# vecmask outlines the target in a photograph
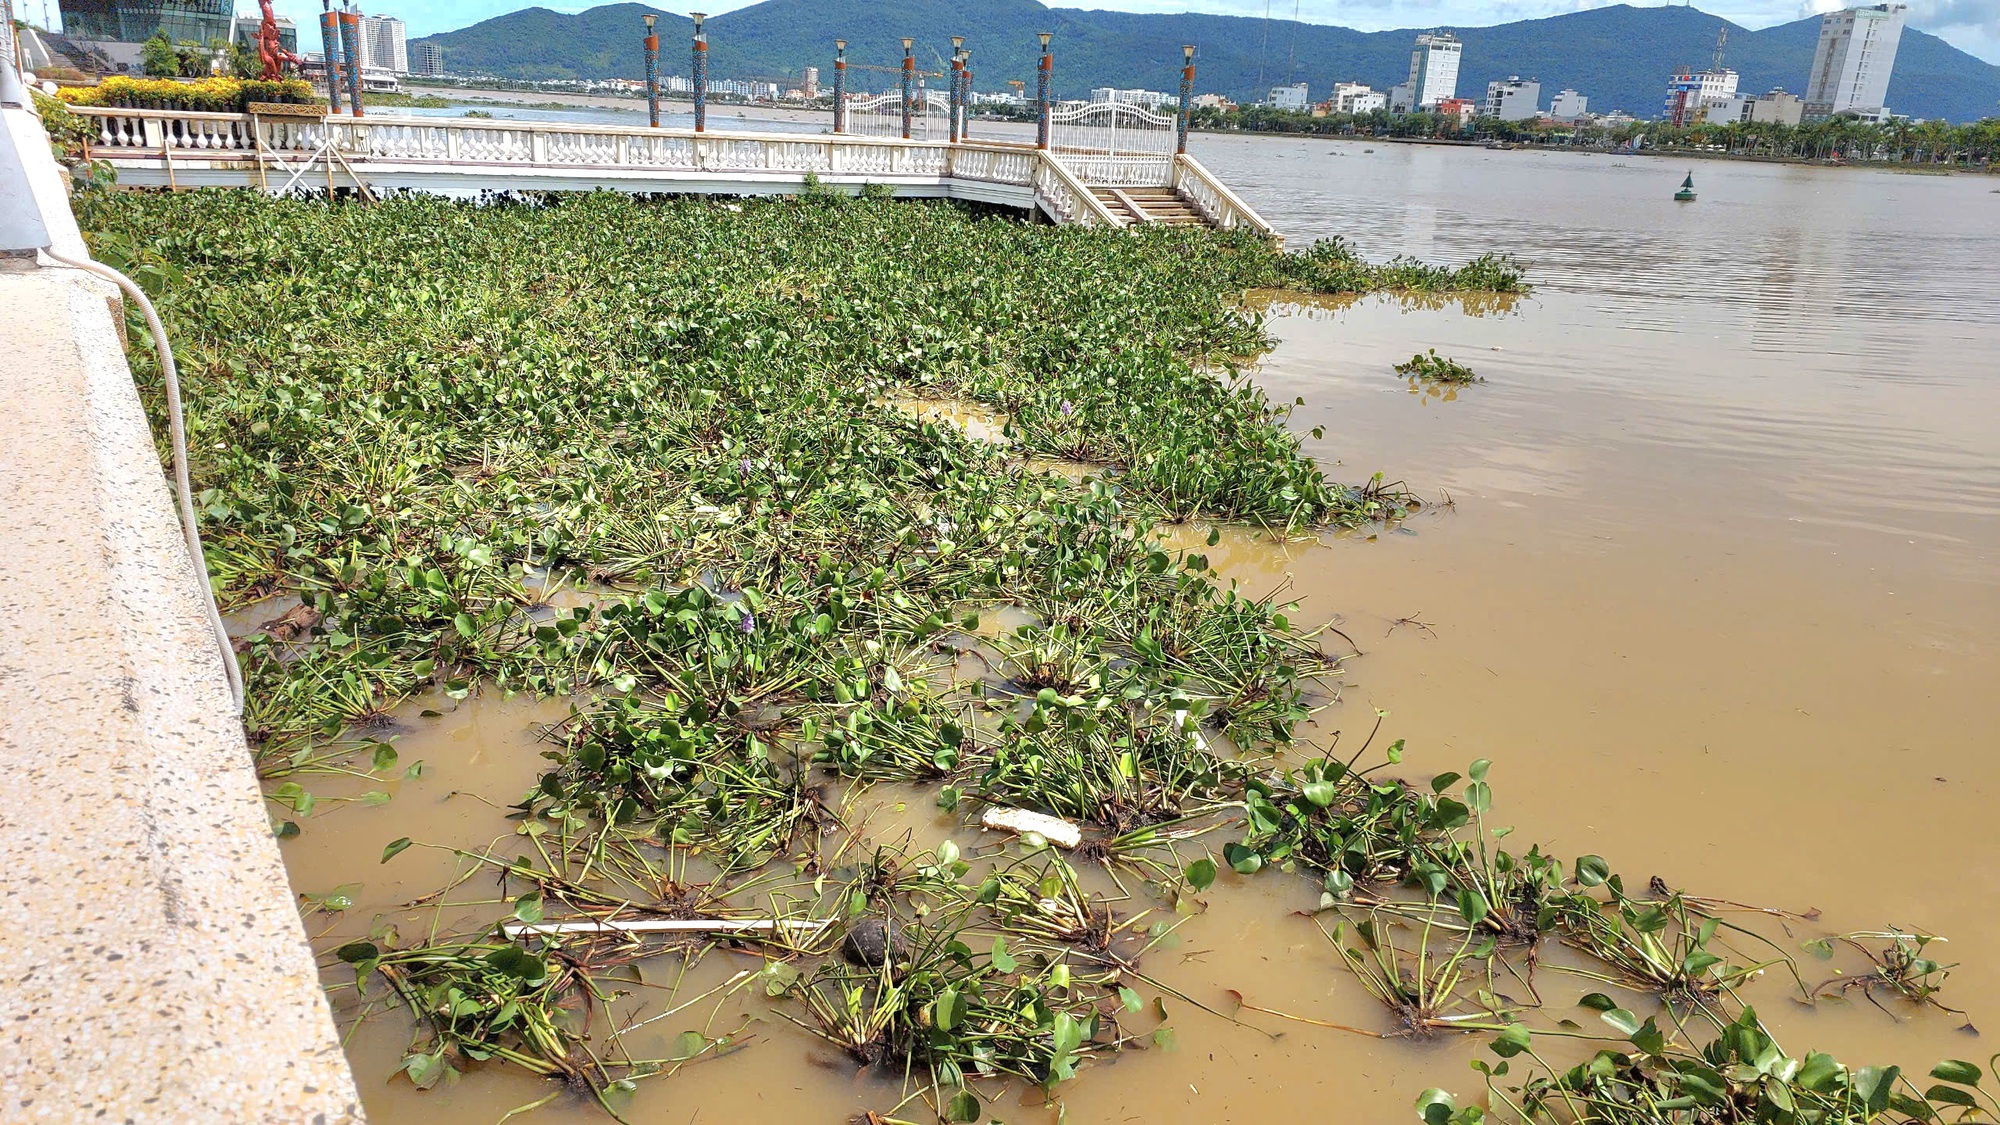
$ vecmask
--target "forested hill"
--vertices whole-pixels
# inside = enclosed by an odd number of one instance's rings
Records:
[[[1283,20],[1186,14],[1141,14],[1048,7],[1033,0],[768,0],[709,20],[712,74],[717,77],[793,77],[812,64],[829,80],[833,39],[846,38],[853,61],[893,67],[901,59],[900,37],[917,38],[920,66],[941,70],[950,34],[966,35],[980,89],[1002,89],[1011,77],[1033,85],[1036,31],[1053,31],[1058,96],[1083,96],[1092,85],[1177,89],[1181,43],[1200,45],[1198,89],[1250,100],[1280,82],[1304,80],[1317,100],[1338,80],[1359,80],[1383,89],[1404,79],[1415,29],[1373,32]],[[1803,94],[1817,34],[1817,18],[1754,31],[1691,8],[1617,6],[1474,29],[1451,28],[1466,42],[1459,94],[1480,97],[1488,81],[1513,75],[1541,79],[1544,99],[1566,86],[1585,93],[1594,110],[1622,109],[1642,117],[1659,113],[1669,72],[1677,65],[1707,66],[1719,28],[1729,27],[1725,64],[1741,73],[1743,90],[1760,93],[1779,86]],[[600,6],[572,16],[531,7],[421,41],[443,45],[448,70],[526,79],[642,77],[641,13],[660,12],[663,74],[686,74],[689,22],[682,16],[630,3]],[[1969,120],[1994,114],[2000,98],[2000,69],[1915,28],[1905,31],[1890,88],[1891,108],[1914,116]],[[881,86],[890,76],[858,70],[859,84]]]

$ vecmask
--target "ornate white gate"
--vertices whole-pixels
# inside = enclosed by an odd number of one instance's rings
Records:
[[[902,111],[900,90],[892,90],[881,94],[869,95],[850,94],[847,101],[846,131],[852,134],[900,138],[902,134]],[[919,88],[912,94],[911,140],[949,140],[949,99],[944,93]]]
[[[1175,117],[1121,101],[1060,104],[1051,111],[1051,146],[1059,159],[1087,184],[1165,186],[1170,180],[1177,135]]]

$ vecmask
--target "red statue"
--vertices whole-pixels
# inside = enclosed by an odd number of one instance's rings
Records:
[[[279,33],[271,0],[260,0],[261,22],[258,37],[258,48],[263,67],[261,78],[266,81],[280,80],[285,66],[297,67],[303,63],[303,59],[281,47]]]

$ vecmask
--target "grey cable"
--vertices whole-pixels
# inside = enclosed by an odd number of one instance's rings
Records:
[[[113,282],[139,306],[148,324],[164,375],[177,502],[187,550],[199,578],[202,595],[237,714],[241,716],[245,702],[245,690],[234,650],[214,597],[199,534],[188,469],[186,439],[178,375],[170,343],[155,308],[138,285],[121,272],[92,260],[75,260],[44,247],[43,252],[62,265],[82,270]]]

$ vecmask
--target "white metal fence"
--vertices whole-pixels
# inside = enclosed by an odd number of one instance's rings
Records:
[[[1051,110],[1051,147],[1086,183],[1112,185],[1150,185],[1166,183],[1176,145],[1176,117],[1119,101],[1063,104]]]
[[[872,95],[848,95],[845,131],[857,135],[902,138],[902,104],[900,90]],[[941,92],[919,88],[912,93],[911,140],[949,141],[949,98]]]

